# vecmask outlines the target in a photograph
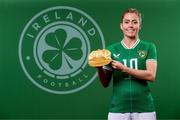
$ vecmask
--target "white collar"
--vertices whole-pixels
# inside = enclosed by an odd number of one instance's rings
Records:
[[[124,40],[121,41],[122,46],[126,49],[133,49],[137,46],[140,41],[140,39],[137,39],[135,43],[129,48],[124,42]]]

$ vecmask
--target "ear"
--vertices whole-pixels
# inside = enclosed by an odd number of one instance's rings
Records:
[[[120,28],[122,31],[122,23],[120,23]]]
[[[142,24],[140,24],[139,29],[140,31],[142,27]]]

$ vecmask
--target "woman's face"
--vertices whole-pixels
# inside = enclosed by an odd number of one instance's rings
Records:
[[[136,38],[138,35],[140,28],[140,21],[139,16],[135,13],[126,13],[124,16],[124,17],[121,24],[121,29],[123,32],[125,37],[132,38]]]

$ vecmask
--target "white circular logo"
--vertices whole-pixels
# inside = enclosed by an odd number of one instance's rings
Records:
[[[20,38],[19,47],[19,56],[20,62],[24,72],[31,81],[38,87],[48,92],[58,94],[66,94],[75,92],[80,90],[84,88],[90,84],[96,77],[96,71],[92,68],[88,66],[87,61],[88,55],[92,50],[105,47],[104,38],[102,33],[99,27],[95,21],[86,13],[76,8],[64,6],[56,6],[44,10],[37,14],[28,22],[23,31]]]

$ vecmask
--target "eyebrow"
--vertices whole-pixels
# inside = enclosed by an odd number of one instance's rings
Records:
[[[128,19],[124,19],[124,21],[131,21]],[[134,22],[135,21],[139,21],[137,20],[131,20]]]

